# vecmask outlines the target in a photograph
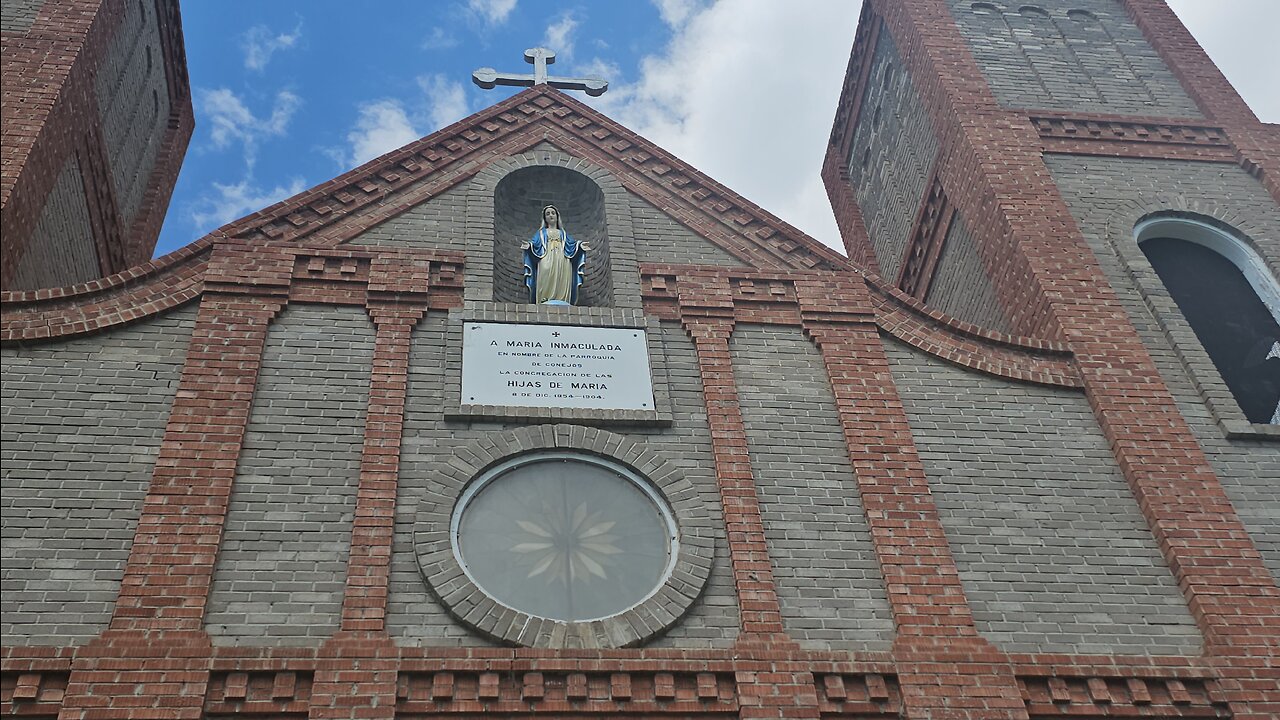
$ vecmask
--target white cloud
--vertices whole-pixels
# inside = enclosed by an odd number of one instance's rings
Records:
[[[1280,27],[1280,4],[1274,0],[1233,0],[1229,2],[1205,2],[1201,0],[1169,0],[1170,6],[1262,121],[1280,124],[1280,90],[1275,79],[1275,68],[1280,66],[1280,46],[1275,43],[1275,30]]]
[[[573,57],[575,39],[572,35],[580,23],[571,12],[565,12],[561,17],[546,28],[542,45],[556,52],[558,60],[567,60]]]
[[[811,0],[800,13],[790,4],[752,0],[721,0],[713,5],[668,2],[658,4],[668,22],[680,21],[669,44],[642,60],[637,82],[613,87],[600,99],[586,99],[612,117],[824,243],[837,248],[842,244],[820,180],[820,171],[861,4],[847,0]]]
[[[676,28],[683,24],[690,16],[704,8],[705,4],[702,0],[651,0],[659,12],[661,18],[669,27]]]
[[[291,33],[273,33],[264,25],[255,25],[246,32],[242,39],[242,44],[245,54],[245,67],[252,70],[261,71],[265,68],[273,54],[278,50],[294,47],[301,35],[301,24]]]
[[[465,88],[460,82],[450,80],[442,73],[428,76],[421,76],[417,79],[419,86],[424,92],[428,110],[429,127],[428,132],[434,132],[461,119],[467,115],[469,110]]]
[[[246,163],[251,168],[256,160],[257,146],[263,138],[284,136],[293,115],[301,104],[301,98],[285,89],[277,93],[270,115],[261,118],[254,115],[245,104],[243,100],[228,88],[220,88],[215,90],[197,89],[197,98],[203,121],[210,123],[210,136],[215,147],[223,149],[237,142],[242,145]]]
[[[454,48],[460,44],[458,38],[451,33],[447,31],[442,27],[435,26],[423,41],[421,45],[422,49],[429,50],[444,50]]]
[[[199,235],[203,235],[234,220],[302,192],[307,187],[301,178],[293,178],[287,187],[278,186],[268,189],[259,188],[247,177],[239,183],[231,184],[213,183],[212,192],[206,194],[196,201],[189,215]]]
[[[350,160],[353,166],[362,164],[419,138],[419,134],[413,127],[400,101],[387,99],[360,105],[356,126],[348,133],[347,138],[351,146]]]
[[[350,152],[335,152],[331,149],[324,151],[345,167],[357,166],[418,139],[423,136],[462,119],[469,111],[465,89],[460,82],[449,80],[443,73],[417,77],[417,83],[423,94],[407,102],[397,98],[386,98],[361,104],[358,108],[358,116],[355,126],[347,135]]]
[[[613,83],[619,81],[622,76],[622,69],[615,63],[595,56],[590,62],[575,64],[573,74],[578,77],[588,78],[593,77],[600,78]]]
[[[516,6],[518,0],[468,0],[468,8],[490,24],[500,24],[504,22]]]

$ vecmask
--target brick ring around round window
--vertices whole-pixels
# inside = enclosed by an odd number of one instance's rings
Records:
[[[598,429],[568,425],[542,425],[500,434],[460,447],[434,478],[442,488],[420,504],[415,520],[415,553],[429,589],[455,618],[485,636],[513,645],[558,648],[610,648],[638,645],[668,630],[684,615],[703,592],[713,565],[716,529],[693,484],[659,454],[627,438]]]

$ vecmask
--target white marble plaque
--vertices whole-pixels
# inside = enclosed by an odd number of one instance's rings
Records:
[[[637,328],[603,328],[555,325],[511,324],[466,322],[463,334],[461,401],[462,405],[486,405],[551,408],[634,410],[655,410],[645,330]]]

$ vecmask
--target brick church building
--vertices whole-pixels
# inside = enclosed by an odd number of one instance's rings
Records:
[[[65,0],[5,1],[2,585],[0,715],[33,718],[427,718],[528,717],[933,719],[1280,718],[1280,284],[1280,132],[1259,122],[1161,0],[921,0],[865,0],[823,171],[848,256],[836,253],[564,92],[543,84],[151,262],[140,262],[191,128],[175,3]],[[169,117],[140,142],[150,159],[124,173],[111,158],[139,156],[85,118],[118,100],[91,88],[85,65],[115,62],[160,73],[130,101]],[[541,283],[546,256],[529,258],[547,204],[586,255],[573,305],[531,304],[526,275]],[[57,22],[71,23],[63,82],[20,87],[9,64],[56,40]],[[54,288],[23,257],[81,257]],[[11,122],[13,104],[38,90],[53,95],[27,123]]]

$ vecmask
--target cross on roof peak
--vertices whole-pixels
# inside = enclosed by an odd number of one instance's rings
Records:
[[[534,65],[534,72],[530,74],[499,73],[491,67],[480,68],[473,72],[473,83],[484,89],[490,89],[498,85],[528,87],[543,84],[562,89],[575,90],[583,90],[590,96],[601,96],[608,88],[608,81],[598,78],[568,78],[549,76],[547,72],[547,66],[555,62],[555,52],[546,48],[536,47],[525,50],[524,55],[526,62]]]

